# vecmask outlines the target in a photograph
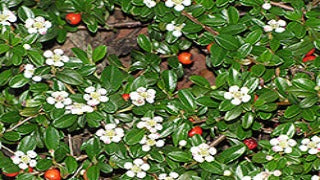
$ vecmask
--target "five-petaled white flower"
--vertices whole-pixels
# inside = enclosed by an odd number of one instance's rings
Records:
[[[65,105],[69,105],[73,102],[72,101],[68,96],[69,94],[65,91],[56,91],[51,93],[51,97],[48,97],[46,100],[48,103],[53,105],[54,104],[56,108],[60,109],[61,108],[65,107]]]
[[[116,124],[110,123],[105,125],[105,129],[99,129],[96,133],[97,136],[99,136],[100,140],[104,142],[105,144],[109,144],[113,142],[117,143],[121,141],[121,140],[124,135],[124,131],[123,129],[116,126]]]
[[[163,173],[159,174],[158,179],[161,180],[173,180],[178,179],[179,175],[178,173],[174,172],[170,172],[169,175],[165,173]]]
[[[274,20],[270,20],[269,22],[268,20],[268,25],[266,25],[263,27],[265,32],[270,32],[274,30],[276,31],[274,32],[281,33],[285,31],[286,22],[283,20],[277,20],[279,21]]]
[[[46,64],[50,65],[50,66],[52,65],[57,67],[61,67],[64,66],[64,63],[69,61],[69,57],[65,55],[64,54],[63,50],[61,49],[55,49],[53,52],[50,50],[45,51],[43,55],[47,58],[46,60]]]
[[[74,102],[73,104],[66,106],[65,110],[66,109],[67,110],[66,113],[76,114],[78,115],[82,115],[84,113],[89,112],[89,113],[94,111],[94,109],[90,106],[82,103],[78,103]]]
[[[267,170],[262,172],[261,172],[254,176],[253,179],[254,180],[268,180],[269,178],[272,174],[273,173]]]
[[[291,153],[292,151],[292,147],[296,146],[296,144],[297,144],[295,140],[291,139],[286,135],[280,135],[280,136],[276,138],[272,138],[270,141],[270,143],[273,147],[272,146],[272,150],[276,152],[280,152]]]
[[[162,127],[161,123],[163,120],[163,118],[159,116],[155,116],[155,117],[151,119],[150,117],[145,117],[141,118],[141,120],[137,125],[137,126],[139,129],[146,128],[152,133],[154,133],[158,131],[158,130],[162,130],[163,126]]]
[[[52,26],[52,23],[49,21],[45,20],[45,18],[39,16],[35,18],[28,18],[25,22],[25,26],[28,30],[29,35],[30,34],[33,34],[38,33],[42,35],[46,34],[48,29]]]
[[[193,146],[190,150],[193,156],[193,159],[198,162],[201,163],[205,161],[210,162],[214,161],[214,159],[213,154],[214,156],[217,152],[216,148],[208,146],[210,145],[203,143],[197,146]]]
[[[156,2],[153,0],[143,0],[143,2],[148,8],[152,8],[156,6]]]
[[[138,158],[133,161],[133,163],[129,162],[127,162],[124,164],[124,168],[128,170],[126,173],[126,175],[132,178],[136,176],[136,177],[141,179],[145,177],[146,175],[146,170],[147,172],[150,168],[150,165],[146,163],[141,159]]]
[[[183,23],[179,25],[176,24],[175,21],[172,21],[172,22],[166,25],[166,30],[170,32],[172,32],[173,36],[174,36],[178,38],[178,37],[182,36],[182,32],[181,32],[183,28],[185,25],[185,23]]]
[[[313,175],[311,178],[311,180],[320,180],[320,176],[317,175]]]
[[[316,154],[320,152],[320,137],[316,136],[314,136],[310,139],[312,140],[306,138],[301,141],[301,145],[299,147],[300,150],[306,152],[307,150],[309,154]]]
[[[17,18],[13,12],[9,10],[5,7],[4,6],[3,11],[0,12],[0,24],[9,26],[12,25],[10,24],[14,22],[18,19]]]
[[[177,11],[181,11],[183,10],[185,6],[190,6],[191,4],[191,0],[166,0],[165,4],[166,6],[172,8],[170,7],[175,7],[173,8]]]
[[[145,135],[141,140],[139,143],[142,144],[142,150],[146,152],[150,151],[152,146],[161,147],[163,147],[165,143],[164,140],[156,140],[159,138],[159,134],[150,134],[147,136]]]
[[[252,98],[250,97],[252,96],[248,95],[249,89],[246,87],[242,87],[241,89],[236,85],[232,85],[234,86],[229,87],[229,92],[225,92],[224,94],[224,98],[228,100],[231,100],[231,103],[235,105],[239,105],[243,102],[245,103],[249,101]]]
[[[92,86],[85,88],[85,92],[88,94],[84,94],[83,98],[87,101],[87,104],[91,106],[95,106],[99,104],[101,103],[99,102],[106,102],[110,99],[106,96],[105,96],[107,92],[106,89],[102,88],[100,88],[96,89],[96,88]]]
[[[130,93],[130,99],[131,99],[133,104],[137,106],[141,106],[145,104],[145,100],[146,101],[151,104],[154,103],[155,96],[156,92],[154,89],[147,89],[143,87],[139,87],[136,91]]]
[[[37,165],[36,156],[37,158],[37,153],[35,151],[31,150],[30,150],[25,154],[24,152],[20,151],[16,151],[14,154],[11,158],[14,164],[16,164],[20,167],[19,168],[24,170],[28,168],[29,166],[31,167],[35,167]]]
[[[270,3],[266,2],[262,5],[263,10],[264,9],[267,10],[271,9],[272,5]]]
[[[33,81],[40,82],[42,80],[41,76],[34,76],[34,73],[36,69],[34,66],[35,65],[30,64],[26,64],[24,67],[24,77],[28,78],[28,79],[32,78]]]

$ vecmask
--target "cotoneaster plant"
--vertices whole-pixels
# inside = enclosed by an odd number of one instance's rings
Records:
[[[0,159],[1,178],[10,177],[20,180],[61,179],[79,180],[118,179],[221,179],[252,180],[302,179],[320,180],[320,77],[319,2],[299,0],[273,1],[255,0],[107,0],[2,0],[0,11]],[[119,9],[147,31],[137,37],[138,47],[130,52],[130,63],[123,64],[121,57],[108,53],[106,43],[93,46],[85,42],[86,49],[72,47],[70,53],[63,50],[68,33],[86,29],[93,34],[101,30],[116,30],[115,26],[105,22]],[[206,68],[215,76],[210,78],[194,73],[200,62],[191,55],[205,56]],[[84,142],[75,150],[73,138],[80,138]],[[191,82],[187,87],[181,85],[186,78]],[[50,48],[49,44],[56,44],[55,48]]]

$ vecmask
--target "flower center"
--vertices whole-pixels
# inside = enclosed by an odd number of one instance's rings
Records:
[[[242,93],[238,91],[239,92],[235,92],[233,93],[234,97],[234,98],[239,99],[242,97]]]
[[[113,130],[106,130],[105,133],[104,137],[105,136],[110,137],[114,137],[115,135],[115,131]]]
[[[312,149],[316,149],[317,148],[317,144],[315,142],[311,142],[307,145],[308,147],[308,148]]]
[[[269,25],[274,29],[275,29],[279,27],[279,24],[276,23],[274,24]]]
[[[26,164],[29,163],[30,159],[31,160],[29,156],[25,155],[22,155],[24,156],[20,156],[22,157],[20,158],[22,162]]]
[[[65,98],[60,95],[59,95],[54,99],[59,102],[60,102],[64,100],[64,99]]]
[[[156,143],[156,141],[152,139],[148,139],[146,143],[146,144],[150,146],[154,146]]]
[[[204,156],[208,156],[209,154],[208,149],[204,148],[200,148],[200,155]]]
[[[32,25],[35,27],[39,29],[44,28],[44,24],[41,22],[36,22]]]
[[[28,69],[27,72],[31,74],[34,74],[35,69]]]
[[[148,97],[148,93],[146,92],[141,92],[140,95],[141,96],[144,98],[147,98]]]
[[[61,56],[56,54],[55,55],[54,54],[52,58],[54,62],[58,62],[61,61]]]
[[[92,92],[91,94],[90,92],[90,96],[94,99],[99,100],[101,95],[100,94],[96,92]]]
[[[148,120],[147,123],[148,126],[154,126],[158,123],[156,121],[152,119],[153,120]]]
[[[0,22],[6,21],[9,17],[9,16],[4,14],[0,14]]]
[[[172,2],[174,2],[176,4],[182,4],[183,0],[172,0]]]
[[[280,141],[279,144],[280,147],[285,148],[288,146],[287,141]]]
[[[135,173],[141,172],[141,168],[139,166],[135,165],[130,169]]]

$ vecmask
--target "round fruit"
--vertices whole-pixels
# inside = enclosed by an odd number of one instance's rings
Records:
[[[211,47],[213,44],[214,43],[209,43],[211,44],[207,45],[206,49],[207,49],[209,53],[211,49]]]
[[[203,132],[201,127],[200,126],[196,126],[194,127],[188,132],[188,136],[191,137],[197,134],[202,135],[202,131]]]
[[[188,52],[183,52],[179,54],[178,57],[179,62],[181,62],[183,64],[188,65],[192,63],[192,54]]]
[[[60,171],[57,169],[50,169],[46,171],[44,175],[44,176],[46,180],[61,180],[61,178]]]
[[[312,61],[317,58],[315,57],[317,56],[312,55],[304,57],[302,61],[305,62]]]
[[[258,100],[259,96],[255,94],[254,97],[254,102]]]
[[[66,20],[68,23],[72,25],[76,25],[80,23],[81,19],[81,14],[79,13],[68,13],[65,18],[66,18]]]
[[[122,94],[122,98],[126,101],[128,101],[130,97],[130,94]]]
[[[28,170],[29,173],[32,173],[33,172],[33,168],[31,167],[29,167]]]
[[[313,55],[314,51],[315,53],[315,48],[311,49],[306,55],[306,56],[310,56]]]
[[[246,139],[243,141],[246,146],[251,150],[255,149],[258,145],[256,141],[257,140],[252,139],[254,138],[248,138],[250,139]]]
[[[20,172],[11,173],[7,173],[3,172],[4,175],[8,177],[14,177],[18,175],[19,173]]]

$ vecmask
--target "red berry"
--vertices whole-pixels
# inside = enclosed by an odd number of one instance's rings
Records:
[[[31,167],[29,167],[28,170],[29,173],[32,173],[33,172],[33,168]]]
[[[179,62],[181,62],[183,64],[188,65],[192,63],[192,54],[188,52],[183,52],[179,54],[178,57]]]
[[[122,98],[126,101],[128,101],[130,97],[130,94],[122,94]]]
[[[60,171],[57,169],[50,169],[46,171],[44,175],[44,176],[46,180],[61,180],[61,178]]]
[[[312,61],[317,58],[315,57],[317,56],[312,55],[304,57],[302,61],[305,62]]]
[[[79,13],[68,13],[65,18],[68,23],[72,25],[76,25],[80,23],[81,19],[81,14]]]
[[[211,52],[210,49],[211,51],[211,46],[215,43],[211,43],[209,44],[208,44],[206,48],[209,53]]]
[[[4,175],[8,177],[14,177],[18,175],[19,173],[20,172],[11,173],[7,173],[3,172]]]
[[[315,48],[311,49],[305,56],[309,56],[313,55],[314,51],[315,53]]]
[[[188,136],[191,137],[197,134],[202,135],[203,132],[201,127],[200,126],[196,126],[194,127],[188,132]]]
[[[254,102],[258,100],[259,96],[255,94],[254,97]]]
[[[257,140],[252,139],[254,138],[248,138],[250,139],[246,139],[242,142],[244,142],[244,145],[245,143],[247,147],[251,150],[255,149],[258,145],[256,141]]]

